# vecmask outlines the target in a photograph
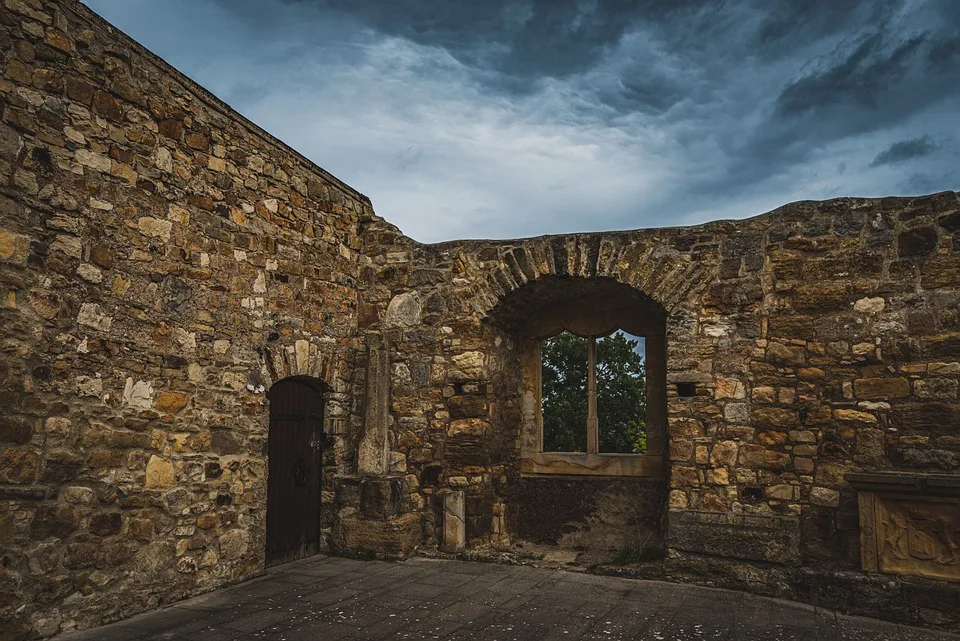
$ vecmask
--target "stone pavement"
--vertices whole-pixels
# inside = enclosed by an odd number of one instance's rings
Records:
[[[521,566],[415,559],[403,563],[369,562],[319,556],[270,569],[265,576],[112,625],[58,637],[56,641],[240,641],[269,639],[280,641],[480,640],[484,641],[537,640],[752,641],[832,640],[869,641],[959,641],[960,636],[906,627],[870,619],[850,617],[806,605],[769,599],[735,592],[661,582],[624,579]]]

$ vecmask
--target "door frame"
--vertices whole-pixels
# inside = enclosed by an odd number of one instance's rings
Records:
[[[265,535],[264,539],[265,567],[270,567],[310,556],[318,552],[322,536],[321,517],[322,513],[323,463],[324,450],[327,446],[323,423],[327,407],[329,385],[322,380],[311,376],[297,375],[284,378],[275,382],[267,392],[268,406],[268,431],[265,446],[266,450],[267,482],[264,521]],[[272,427],[274,419],[273,404],[276,388],[286,384],[302,384],[312,389],[320,401],[320,419],[314,426],[311,442],[316,443],[317,482],[316,519],[317,540],[310,545],[279,552],[270,552],[270,533],[269,522],[271,491],[270,483],[272,464],[269,456],[271,439],[276,434]],[[306,419],[315,418],[315,415],[299,415],[280,414],[278,420],[291,420],[291,416]]]

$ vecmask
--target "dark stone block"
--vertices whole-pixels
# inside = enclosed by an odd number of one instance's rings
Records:
[[[899,218],[900,222],[906,222],[924,216],[935,215],[946,210],[955,209],[957,206],[957,198],[955,193],[951,191],[947,191],[911,199],[909,203],[901,212]]]
[[[466,536],[468,540],[474,538],[483,538],[489,536],[492,528],[494,496],[488,493],[480,496],[465,496],[465,516]]]
[[[951,404],[935,402],[925,402],[921,403],[908,403],[896,406],[892,409],[891,425],[903,432],[940,434],[949,435],[960,433],[960,404]]]
[[[452,419],[477,418],[488,416],[488,404],[486,398],[482,396],[452,396],[448,401],[448,408]]]
[[[452,466],[459,467],[475,465],[488,465],[492,459],[492,449],[494,445],[490,439],[464,436],[448,440],[445,444],[445,461]]]
[[[360,487],[360,512],[364,517],[374,519],[388,519],[398,516],[401,512],[401,501],[403,497],[402,486],[402,478],[394,477],[369,477],[362,480]]]
[[[937,222],[938,225],[949,232],[960,232],[960,211],[956,211],[940,217]]]
[[[834,220],[834,233],[843,236],[855,236],[859,234],[863,227],[865,217],[863,211],[853,210],[846,210],[837,214]]]
[[[745,309],[757,304],[762,300],[763,294],[762,286],[757,280],[748,279],[726,283],[717,283],[712,286],[709,293],[709,304],[716,306],[721,313],[734,313]]]
[[[211,451],[220,454],[237,454],[244,453],[246,448],[241,445],[237,438],[230,430],[220,429],[211,430]]]
[[[411,379],[417,387],[424,387],[428,385],[430,381],[431,372],[430,363],[414,362],[410,364]]]
[[[65,456],[61,458],[48,458],[45,464],[41,480],[46,483],[57,484],[72,481],[77,478],[80,473],[82,466],[82,461],[76,459],[69,456]]]
[[[190,299],[192,295],[192,288],[186,282],[174,277],[169,277],[164,280],[163,295],[163,303],[165,311],[179,311]]]
[[[32,421],[16,416],[5,415],[0,417],[0,443],[26,444],[30,441],[33,435],[33,428]]]
[[[561,237],[556,237],[550,241],[553,257],[553,261],[556,275],[561,276],[567,275],[569,270],[567,250],[565,240]]]
[[[523,477],[511,487],[507,503],[508,530],[515,532],[519,538],[540,544],[585,547],[598,550],[618,550],[644,543],[655,548],[661,545],[661,519],[666,501],[666,480],[649,478],[557,477]]]
[[[925,358],[932,360],[953,360],[960,357],[960,334],[944,334],[923,339],[923,353]]]
[[[892,338],[887,341],[883,348],[884,360],[891,362],[909,362],[921,359],[921,352],[920,343],[918,339],[903,337],[905,338]]]
[[[724,257],[740,257],[751,253],[756,254],[762,252],[762,243],[763,239],[761,234],[753,233],[736,233],[724,237],[721,244],[722,248],[722,253]]]
[[[111,513],[99,513],[92,516],[90,522],[90,532],[99,536],[107,536],[119,534],[122,528],[122,518],[120,513],[113,512]]]
[[[925,227],[904,232],[900,234],[897,240],[898,251],[899,257],[909,257],[922,256],[932,254],[936,250],[938,242],[937,234],[935,229],[931,227]]]
[[[823,217],[814,217],[804,221],[801,225],[801,234],[805,237],[813,237],[826,235],[829,232],[830,222],[829,218]]]
[[[739,277],[740,270],[742,263],[742,258],[734,258],[722,261],[720,267],[718,275],[720,279],[731,279]]]
[[[789,565],[799,564],[801,559],[799,521],[796,517],[749,515],[733,513],[715,513],[688,511],[679,511],[669,513],[667,547],[685,551],[716,556]]]
[[[74,508],[64,505],[44,506],[37,509],[31,524],[31,537],[37,541],[52,537],[63,538],[76,530],[79,524],[79,518]]]
[[[334,482],[335,502],[338,510],[345,507],[359,508],[360,502],[360,497],[361,477],[352,475],[336,476]]]

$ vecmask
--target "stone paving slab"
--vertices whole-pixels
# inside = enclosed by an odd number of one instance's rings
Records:
[[[57,637],[55,641],[415,641],[428,640],[461,641],[855,641],[960,641],[960,636],[863,618],[850,617],[812,606],[722,590],[652,581],[643,581],[518,566],[419,559],[398,563],[351,560],[321,555],[270,569],[265,576],[107,626]]]

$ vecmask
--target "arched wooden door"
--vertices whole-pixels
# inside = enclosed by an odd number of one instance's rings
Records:
[[[275,384],[268,394],[270,405],[270,421],[268,439],[268,482],[266,564],[272,565],[308,556],[318,551],[320,532],[320,495],[322,476],[322,454],[321,450],[324,403],[322,383],[314,379],[297,377],[282,380]]]

